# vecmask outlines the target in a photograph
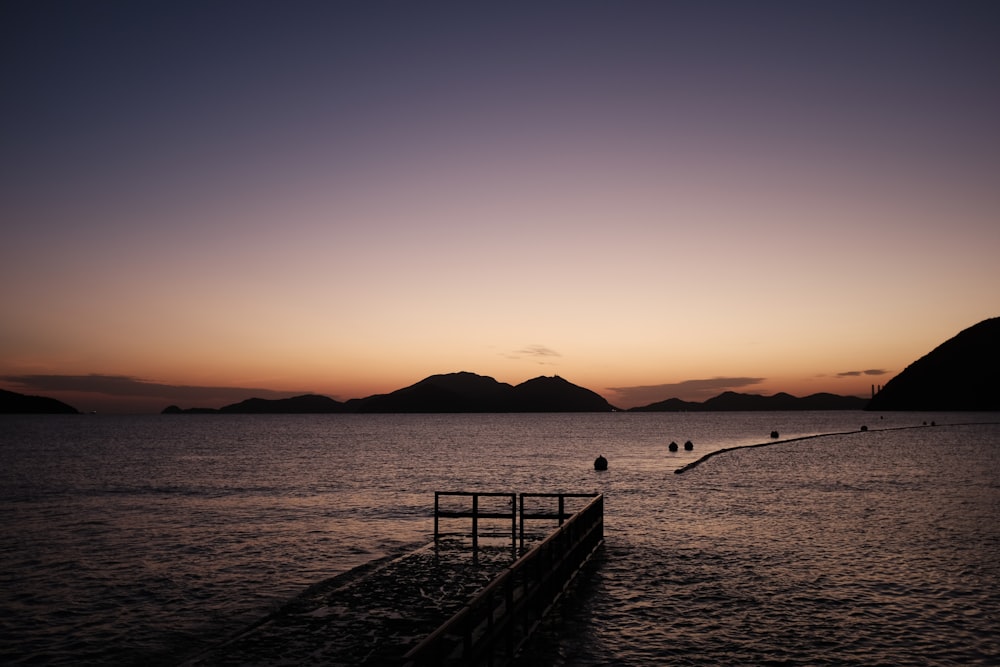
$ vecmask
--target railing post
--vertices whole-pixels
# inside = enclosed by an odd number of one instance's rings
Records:
[[[524,512],[525,494],[521,493],[519,497],[520,513],[520,552],[523,556],[524,550]]]
[[[440,493],[435,491],[434,510],[434,541],[436,547],[439,540],[439,501]]]
[[[474,557],[476,557],[478,553],[478,502],[479,494],[475,493],[473,494],[472,523],[473,549]]]
[[[463,639],[462,658],[468,658],[472,655],[473,647],[474,615],[470,613],[466,615],[463,625]]]
[[[562,525],[564,521],[564,495],[559,493],[558,502],[558,525]]]
[[[487,621],[486,636],[490,637],[493,642],[495,639],[495,603],[494,594],[491,589],[486,599],[487,609]],[[493,651],[492,649],[487,652],[487,663],[488,667],[493,667]]]
[[[504,592],[505,607],[509,616],[511,617],[506,627],[506,647],[508,655],[513,659],[514,653],[514,632],[517,619],[514,613],[514,587],[515,577],[511,575],[505,579]]]
[[[516,559],[517,553],[517,499],[516,495],[512,493],[510,497],[511,525],[511,543],[512,557]]]

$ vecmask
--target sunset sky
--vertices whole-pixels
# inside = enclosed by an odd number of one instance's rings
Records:
[[[676,396],[699,401],[725,391],[868,394],[958,331],[1000,312],[1000,4],[993,2],[411,2],[25,2],[0,5],[2,87],[0,167],[0,388],[61,398],[82,410],[157,412],[168,404],[216,407],[252,396],[272,397],[313,392],[343,400],[396,390],[435,373],[470,371],[515,384],[540,375],[559,375],[626,408]]]

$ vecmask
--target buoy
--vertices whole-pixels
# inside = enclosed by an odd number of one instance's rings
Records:
[[[862,430],[863,432],[868,430],[868,428],[866,425],[862,425],[860,428],[861,432]]]
[[[608,460],[603,456],[598,456],[594,462],[594,469],[600,471],[607,470],[608,466]]]
[[[771,439],[775,439],[779,438],[779,432],[776,430],[772,430],[770,434]]]
[[[693,450],[693,443],[689,440],[687,440],[684,445],[684,450],[689,451]]]
[[[668,446],[668,448],[671,452],[675,452],[678,450],[678,446],[676,442],[672,441]]]

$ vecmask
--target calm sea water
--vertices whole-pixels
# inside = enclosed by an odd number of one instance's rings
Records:
[[[607,545],[558,620],[536,643],[533,665],[866,664],[1000,664],[1000,425],[1000,414],[796,413],[513,415],[145,416],[17,416],[0,418],[0,662],[7,664],[173,664],[251,622],[310,585],[378,557],[426,543],[431,537],[434,490],[605,492]],[[783,437],[854,431],[863,423],[869,431],[722,453],[680,476],[674,470],[715,449],[766,442],[773,428]],[[668,453],[667,443],[693,440],[695,451]],[[594,472],[591,462],[600,453],[611,461],[608,472]],[[926,421],[938,426],[899,430]]]

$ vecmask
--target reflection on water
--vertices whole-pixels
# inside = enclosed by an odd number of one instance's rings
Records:
[[[566,621],[539,642],[544,664],[698,664],[784,662],[814,664],[859,662],[969,664],[997,659],[998,574],[998,433],[996,425],[879,431],[882,427],[918,423],[922,416],[842,412],[701,414],[40,417],[9,417],[0,422],[0,655],[0,662],[126,664],[194,651],[241,627],[307,586],[377,557],[430,540],[434,490],[605,492],[607,547]],[[864,422],[873,431],[725,453],[680,476],[672,471],[713,449],[764,442],[775,428],[785,437],[856,430]],[[695,450],[669,453],[667,443],[691,439]],[[598,453],[610,459],[608,472],[592,470]],[[934,415],[940,425],[955,416]]]

